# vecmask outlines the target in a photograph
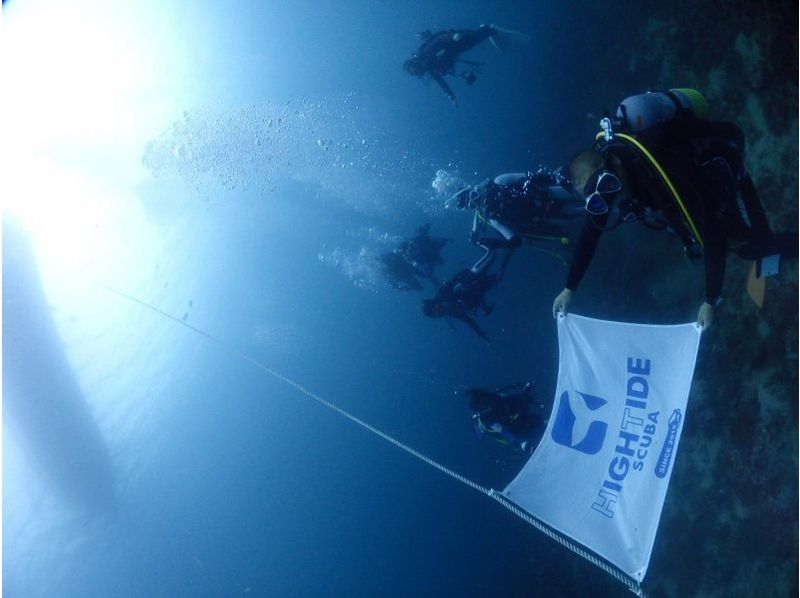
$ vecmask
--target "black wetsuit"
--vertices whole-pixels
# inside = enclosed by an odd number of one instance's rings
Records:
[[[482,309],[484,314],[489,314],[493,308],[486,302],[485,295],[496,283],[499,277],[495,274],[488,274],[484,271],[476,273],[468,269],[459,272],[451,279],[442,283],[434,299],[442,315],[456,318],[467,324],[471,328],[485,341],[489,343],[489,339],[471,315]]]
[[[448,239],[434,237],[430,236],[430,224],[426,224],[419,228],[412,239],[403,241],[399,249],[407,262],[411,264],[427,277],[432,277],[435,267],[443,264],[441,252]]]
[[[519,383],[490,392],[480,389],[472,389],[473,398],[480,394],[481,408],[477,409],[473,417],[478,419],[487,432],[504,442],[519,444],[541,436],[545,423],[540,409],[541,405],[537,407],[531,391],[531,385]],[[499,432],[493,432],[490,427],[494,424],[498,424],[502,427]]]
[[[755,188],[744,167],[744,139],[741,130],[732,123],[683,118],[652,129],[639,136],[639,140],[653,154],[675,186],[697,228],[703,243],[702,251],[675,200],[649,163],[639,152],[624,141],[611,142],[602,149],[607,167],[617,158],[623,165],[626,176],[626,200],[622,201],[620,217],[636,217],[641,220],[646,211],[662,216],[661,228],[668,228],[680,237],[689,256],[693,258],[703,254],[706,274],[706,301],[714,305],[721,294],[728,245],[734,242],[740,256],[750,259],[769,254],[774,248],[774,237],[770,230]],[[608,225],[610,211],[600,216],[588,215],[578,240],[567,277],[566,288],[575,290],[589,265],[603,229]]]
[[[455,64],[460,60],[460,55],[487,39],[491,34],[491,26],[482,26],[476,30],[467,29],[443,31],[430,34],[411,57],[422,70],[436,82],[450,99],[454,101],[455,96],[452,90],[444,79],[444,75],[454,75]]]
[[[436,286],[440,283],[433,275],[435,268],[443,263],[441,251],[448,239],[439,238],[430,236],[430,224],[418,228],[413,238],[402,241],[399,247],[390,252],[381,254],[379,260],[382,264],[385,277],[391,286],[400,290],[422,290],[422,285],[417,278],[426,278]]]
[[[400,290],[422,290],[422,285],[417,278],[417,276],[428,276],[407,261],[401,250],[397,249],[393,251],[381,254],[379,259],[383,266],[384,275],[388,283],[394,288]]]

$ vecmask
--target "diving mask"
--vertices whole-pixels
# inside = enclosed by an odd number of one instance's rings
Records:
[[[607,213],[609,208],[608,202],[614,199],[618,193],[622,190],[622,184],[619,178],[605,169],[601,169],[591,176],[584,187],[585,202],[585,207],[586,211],[593,215],[601,215]],[[589,189],[593,189],[590,193]]]

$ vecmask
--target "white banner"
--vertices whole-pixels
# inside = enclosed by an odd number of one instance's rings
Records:
[[[558,318],[559,355],[559,375],[552,414],[541,442],[519,475],[503,491],[504,496],[556,530],[587,547],[639,582],[646,573],[681,433],[701,332],[695,324],[665,326],[622,323],[596,320],[570,314]]]

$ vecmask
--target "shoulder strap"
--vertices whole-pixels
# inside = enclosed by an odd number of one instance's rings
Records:
[[[674,185],[654,156],[633,136],[623,133],[616,133],[615,137],[623,140],[636,150],[647,161],[657,174],[682,214],[682,218],[695,241],[702,247],[704,244],[699,231],[695,224],[693,219],[686,206]],[[596,141],[601,144],[604,137],[604,132],[599,132],[596,136]]]

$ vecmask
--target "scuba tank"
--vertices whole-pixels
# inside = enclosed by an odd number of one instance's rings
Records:
[[[678,88],[663,92],[648,92],[628,97],[619,104],[616,115],[619,123],[625,129],[634,133],[639,133],[656,125],[676,118],[689,117],[707,119],[709,112],[709,105],[704,96],[697,90],[686,88]]]

